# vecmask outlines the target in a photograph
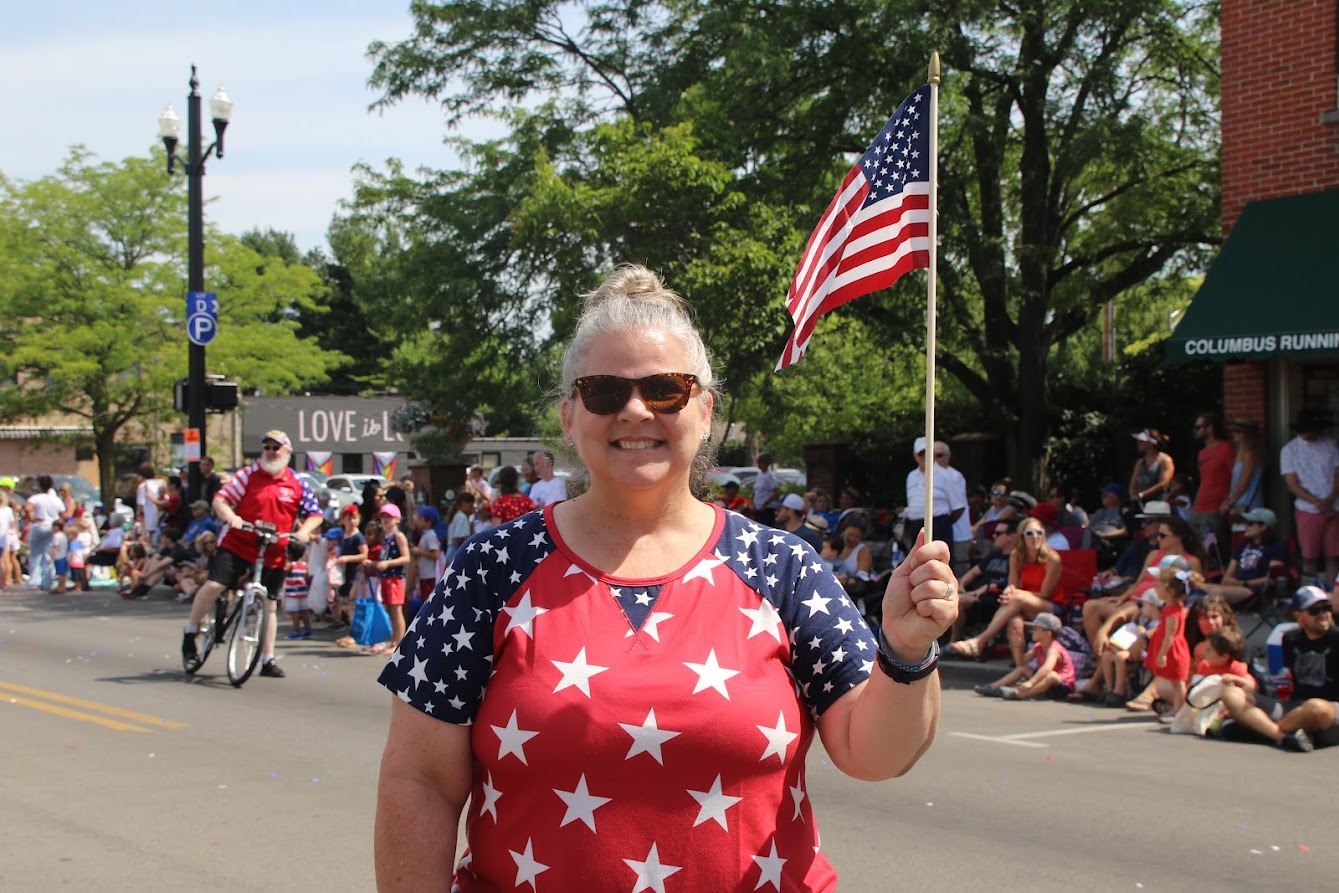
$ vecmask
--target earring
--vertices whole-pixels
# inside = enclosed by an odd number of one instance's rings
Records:
[[[568,448],[574,448],[574,442],[573,438],[569,436],[566,441]]]
[[[701,435],[701,443],[705,444],[709,443],[710,439],[709,435],[705,433]]]

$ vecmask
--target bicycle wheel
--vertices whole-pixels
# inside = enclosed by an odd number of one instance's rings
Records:
[[[238,599],[235,618],[232,623],[228,638],[227,661],[227,673],[233,687],[240,687],[251,675],[259,662],[267,613],[265,609],[266,596],[253,594],[249,597],[244,595]]]
[[[218,632],[226,629],[225,611],[227,604],[226,593],[221,593],[218,600],[212,617],[207,616],[195,636],[196,656],[189,660],[183,657],[183,667],[187,674],[194,675],[204,663],[218,640]]]

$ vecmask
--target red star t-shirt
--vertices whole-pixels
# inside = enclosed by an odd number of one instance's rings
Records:
[[[819,891],[835,890],[836,874],[822,853],[805,783],[805,759],[819,714],[870,674],[876,645],[862,618],[807,542],[719,509],[716,527],[699,553],[671,575],[641,581],[612,577],[581,561],[555,533],[550,507],[475,536],[463,546],[380,676],[380,682],[416,709],[444,721],[470,725],[477,770],[466,822],[469,847],[456,868],[457,890],[701,891],[725,889]]]

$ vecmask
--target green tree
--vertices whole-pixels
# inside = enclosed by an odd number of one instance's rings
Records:
[[[658,266],[693,299],[736,388],[748,389],[766,374],[786,335],[780,300],[801,246],[846,169],[902,95],[922,80],[931,48],[942,50],[947,74],[941,112],[941,366],[990,414],[1004,435],[1011,474],[1023,481],[1036,475],[1051,422],[1050,378],[1058,349],[1091,324],[1100,307],[1144,283],[1183,279],[1217,240],[1216,8],[1185,0],[1032,0],[1017,5],[953,0],[932,10],[913,0],[862,0],[690,3],[465,0],[411,5],[415,32],[400,44],[372,46],[383,103],[418,94],[440,100],[450,124],[479,112],[501,116],[511,127],[507,139],[466,150],[469,169],[401,183],[400,223],[453,243],[453,252],[501,259],[498,267],[469,269],[482,300],[467,287],[452,295],[453,312],[490,318],[537,294],[549,296],[535,331],[560,338],[571,324],[572,295],[618,259]],[[887,348],[923,346],[923,290],[916,280],[841,310],[874,325]],[[730,276],[747,243],[767,249],[751,254],[748,275]],[[467,208],[485,213],[469,227],[441,226]],[[445,186],[445,207],[428,194]]]
[[[149,158],[129,158],[116,165],[76,148],[55,174],[24,184],[0,178],[0,309],[1,372],[0,409],[10,418],[60,413],[85,420],[92,428],[105,499],[111,497],[117,436],[133,421],[161,418],[169,415],[173,382],[185,373],[184,300],[186,202],[182,180],[167,176],[160,151]],[[320,382],[341,357],[296,337],[295,307],[315,307],[321,281],[310,269],[258,254],[236,238],[208,234],[206,282],[221,295],[220,332],[207,354],[212,369],[237,378],[246,387],[282,393]]]

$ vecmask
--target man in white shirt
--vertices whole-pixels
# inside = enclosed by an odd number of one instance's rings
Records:
[[[910,545],[924,526],[926,501],[925,496],[925,465],[926,437],[916,437],[913,447],[917,468],[908,473],[906,481],[906,494],[907,498],[905,540]],[[952,546],[954,540],[952,527],[958,517],[966,512],[965,490],[960,500],[955,501],[954,491],[943,471],[934,474],[933,521],[933,538],[947,543]]]
[[[157,477],[153,464],[145,463],[140,469],[141,480],[136,489],[136,517],[142,524],[145,532],[152,542],[156,544],[160,520],[160,511],[155,500],[162,500],[165,482]]]
[[[1320,558],[1324,557],[1327,580],[1334,580],[1339,573],[1339,447],[1333,439],[1323,435],[1328,423],[1322,413],[1303,409],[1292,427],[1299,435],[1282,447],[1280,461],[1280,469],[1288,489],[1294,498],[1295,520],[1298,545],[1302,555],[1304,573],[1315,574],[1319,570]]]
[[[567,498],[566,480],[554,476],[554,454],[546,449],[534,452],[531,461],[534,471],[538,478],[531,486],[529,496],[539,509],[546,505],[562,501]]]
[[[54,564],[52,558],[52,524],[65,510],[64,502],[54,492],[52,478],[48,475],[40,475],[37,479],[37,491],[27,499],[27,510],[31,524],[29,530],[29,587],[48,591],[54,584]]]
[[[756,458],[757,466],[760,470],[753,480],[753,500],[758,512],[758,521],[773,526],[775,518],[773,511],[770,507],[780,486],[778,479],[770,470],[772,459],[771,453],[759,452]]]
[[[965,509],[955,517],[952,530],[953,536],[952,545],[951,566],[957,576],[961,577],[968,571],[972,534],[969,513]],[[951,504],[967,505],[967,490],[965,476],[951,466],[951,450],[946,442],[934,441],[934,460],[937,466],[936,478],[942,474],[946,476],[948,485],[951,489]]]

